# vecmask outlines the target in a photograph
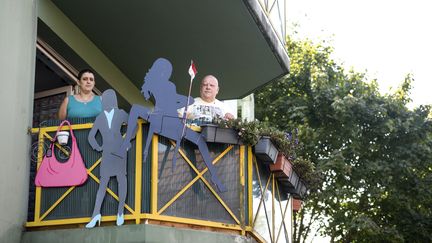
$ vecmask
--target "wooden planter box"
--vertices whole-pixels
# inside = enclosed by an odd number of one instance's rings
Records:
[[[306,190],[299,186],[300,183],[304,185],[301,181],[297,173],[293,170],[291,162],[286,158],[283,154],[279,153],[275,164],[270,164],[270,170],[274,173],[276,178],[280,182],[283,187],[283,190],[288,193],[293,194],[300,195],[300,192]]]
[[[258,160],[268,164],[269,163],[275,163],[278,153],[278,151],[276,147],[271,141],[269,137],[262,137],[255,146],[255,154]]]
[[[292,165],[288,159],[281,153],[280,152],[277,156],[276,162],[274,164],[270,164],[269,166],[271,171],[276,174],[274,175],[279,178],[289,178],[292,172]]]
[[[301,208],[302,204],[302,201],[299,199],[297,199],[293,198],[292,204],[293,210],[294,212],[298,212]]]
[[[242,141],[240,140],[238,135],[236,131],[230,128],[221,128],[216,125],[211,124],[201,125],[201,134],[207,142],[217,143],[232,144],[242,144]]]

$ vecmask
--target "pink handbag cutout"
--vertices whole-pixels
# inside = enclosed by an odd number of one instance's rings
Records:
[[[81,155],[77,145],[76,140],[69,121],[65,120],[59,126],[56,134],[51,143],[50,147],[51,151],[51,155],[47,153],[43,159],[39,168],[36,175],[35,182],[35,186],[48,187],[60,187],[77,186],[82,184],[86,181],[88,177],[86,169]],[[56,140],[58,132],[60,131],[62,127],[66,122],[70,129],[70,137],[72,138],[71,153],[68,161],[63,163],[59,162],[55,156],[54,151],[54,141]]]

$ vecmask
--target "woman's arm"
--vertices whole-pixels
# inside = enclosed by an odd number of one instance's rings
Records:
[[[66,119],[67,113],[68,97],[65,97],[65,98],[60,106],[58,113],[58,117],[61,121],[62,120]]]

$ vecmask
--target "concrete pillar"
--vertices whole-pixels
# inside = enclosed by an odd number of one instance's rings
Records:
[[[0,220],[0,242],[19,242],[27,216],[29,173],[29,149],[30,137],[26,132],[31,125],[33,106],[36,30],[37,19],[36,12],[37,0],[0,0],[0,102],[1,106],[0,115]]]

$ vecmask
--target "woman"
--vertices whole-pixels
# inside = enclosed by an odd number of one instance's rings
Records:
[[[78,82],[79,90],[78,94],[69,96],[65,98],[60,107],[58,115],[59,119],[63,120],[67,118],[83,118],[96,117],[102,110],[101,100],[99,96],[94,95],[92,91],[95,85],[94,73],[88,69],[84,69],[79,72],[78,77]]]

